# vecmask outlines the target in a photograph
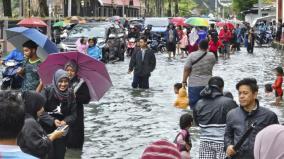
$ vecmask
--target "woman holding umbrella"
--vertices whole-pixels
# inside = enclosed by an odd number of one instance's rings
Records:
[[[82,149],[84,141],[84,111],[83,104],[88,104],[91,98],[89,92],[88,87],[83,79],[80,79],[77,75],[78,70],[78,66],[74,60],[70,60],[70,61],[66,63],[64,70],[68,72],[67,73],[70,80],[70,82],[69,86],[73,91],[75,95],[76,101],[77,114],[77,118],[75,121],[73,126],[70,126],[67,142],[67,147],[69,148]]]
[[[44,106],[45,113],[40,118],[41,124],[47,133],[50,133],[57,129],[65,128],[66,125],[72,126],[77,118],[76,107],[76,103],[75,98],[73,92],[69,89],[69,85],[70,81],[67,72],[59,68],[54,74],[52,84],[44,88],[42,95],[46,98],[46,102]],[[63,138],[58,139],[53,142],[54,152],[53,154],[55,159],[64,159],[65,154],[66,150],[66,137],[61,137]]]

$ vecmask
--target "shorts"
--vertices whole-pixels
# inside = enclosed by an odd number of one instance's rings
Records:
[[[275,97],[283,97],[283,92],[279,94],[277,93],[279,92],[275,91]]]

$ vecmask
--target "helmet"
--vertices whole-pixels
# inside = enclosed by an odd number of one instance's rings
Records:
[[[148,24],[146,28],[146,29],[151,30],[152,29],[152,25],[150,24]]]
[[[129,29],[135,29],[135,26],[133,25],[128,26],[131,28]]]

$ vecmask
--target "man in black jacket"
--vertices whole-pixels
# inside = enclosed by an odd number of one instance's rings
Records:
[[[253,150],[254,152],[254,143],[257,133],[267,126],[273,124],[279,124],[278,120],[277,115],[273,112],[264,107],[260,107],[257,99],[258,89],[257,83],[256,79],[252,78],[245,78],[237,83],[236,88],[239,93],[239,97],[240,107],[234,109],[229,112],[227,116],[224,142],[227,156],[233,156],[237,159],[254,159]],[[238,142],[253,122],[257,122],[255,127],[248,137],[244,142],[238,151],[234,150],[233,146]]]
[[[196,104],[194,112],[194,117],[196,124],[200,126],[200,140],[199,159],[216,159],[225,158],[224,145],[224,137],[226,122],[226,116],[229,111],[234,108],[238,107],[234,100],[231,98],[223,96],[224,80],[220,77],[214,76],[216,77],[211,77],[209,81],[207,86],[200,92],[201,98]]]
[[[137,48],[135,49],[130,61],[128,73],[130,74],[134,69],[134,76],[132,86],[134,88],[140,87],[138,88],[148,89],[149,87],[149,78],[151,74],[151,72],[155,69],[156,63],[156,59],[154,54],[152,50],[147,47],[147,38],[143,37],[142,37],[139,42],[140,44],[140,48]]]

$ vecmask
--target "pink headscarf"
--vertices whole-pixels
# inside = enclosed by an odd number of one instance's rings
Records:
[[[254,155],[255,159],[283,159],[284,157],[284,126],[275,124],[273,125],[268,126],[258,133],[256,137],[254,148]]]

